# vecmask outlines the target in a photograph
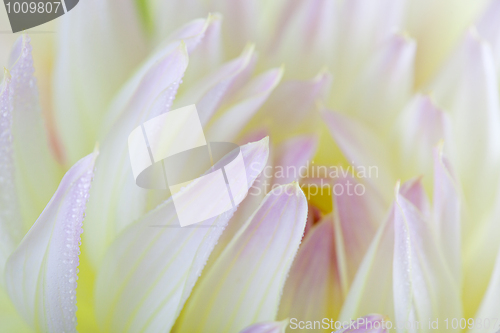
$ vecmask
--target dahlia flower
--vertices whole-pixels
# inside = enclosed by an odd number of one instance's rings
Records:
[[[56,32],[42,37],[29,31],[0,53],[0,60],[8,53],[0,93],[0,326],[7,332],[242,332],[246,333],[321,332],[498,332],[500,328],[500,92],[500,1],[332,0],[233,1],[127,0],[87,0],[48,26]],[[238,143],[244,164],[231,166],[248,195],[231,209],[192,226],[180,227],[173,197],[165,191],[138,187],[134,177],[128,143],[130,133],[151,119],[194,103],[207,140]],[[147,142],[149,146],[174,144],[168,134]],[[185,188],[201,192],[207,190],[196,180]],[[40,51],[40,38],[56,47]],[[192,203],[192,212],[211,210]],[[223,158],[211,169],[222,167]]]

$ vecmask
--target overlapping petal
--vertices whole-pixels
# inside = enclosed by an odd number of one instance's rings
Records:
[[[17,309],[24,318],[35,330],[43,332],[56,332],[60,331],[75,332],[76,322],[76,284],[80,253],[79,248],[85,209],[93,174],[94,164],[97,152],[82,159],[71,168],[64,177],[59,187],[44,211],[24,238],[19,246],[8,259],[5,270],[6,287],[9,295]]]
[[[110,248],[99,270],[96,285],[96,311],[98,322],[103,330],[126,332],[144,331],[149,332],[169,331],[180,312],[219,237],[233,214],[233,210],[193,226],[180,228],[173,201],[169,200],[123,231]],[[245,163],[248,188],[262,170],[268,158],[268,140],[264,139],[260,142],[249,144],[241,148]]]
[[[282,289],[293,259],[299,246],[305,226],[307,214],[307,200],[296,183],[278,187],[269,193],[256,211],[221,254],[209,271],[205,273],[187,304],[179,320],[177,332],[235,332],[253,323],[274,320],[277,313]],[[197,318],[196,322],[191,318]]]

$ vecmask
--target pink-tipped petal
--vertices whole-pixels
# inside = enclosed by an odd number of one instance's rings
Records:
[[[239,57],[224,64],[214,72],[200,79],[179,96],[175,102],[174,106],[183,106],[191,104],[196,104],[199,115],[203,125],[207,124],[221,104],[231,98],[236,90],[237,90],[247,82],[253,70],[256,58],[253,45],[248,45]]]
[[[259,119],[264,122],[271,122],[271,129],[275,135],[287,136],[290,132],[299,129],[305,130],[309,132],[317,125],[319,121],[317,113],[317,103],[324,99],[331,85],[332,77],[327,71],[322,71],[311,79],[302,81],[286,81],[279,85],[262,108]],[[283,119],[287,119],[287,127],[282,126]]]
[[[219,257],[212,267],[203,276],[185,308],[178,324],[178,330],[184,332],[236,332],[255,322],[274,320],[277,313],[281,294],[287,275],[300,243],[305,227],[307,212],[307,201],[299,186],[295,183],[278,187],[269,193],[260,206]],[[196,322],[191,318],[197,318]]]
[[[96,298],[95,303],[98,323],[103,331],[130,332],[169,332],[191,292],[224,228],[233,214],[234,209],[195,225],[180,228],[173,200],[168,200],[123,231],[107,251],[103,264],[98,272],[96,284]],[[267,162],[268,154],[268,139],[241,147],[249,188]],[[205,207],[193,207],[200,210]]]
[[[94,164],[97,152],[80,160],[64,176],[59,187],[44,211],[24,238],[19,246],[8,259],[5,270],[6,286],[9,295],[17,309],[28,323],[37,331],[48,332],[76,332],[76,292],[79,257],[80,235],[82,231],[85,208],[93,175]]]
[[[222,110],[219,117],[215,116],[214,121],[208,124],[207,134],[208,140],[219,141],[233,141],[252,118],[279,83],[283,75],[283,68],[272,69],[258,76],[251,81],[240,91],[235,99],[235,104],[226,110]]]
[[[277,154],[275,158],[276,161],[274,167],[275,173],[273,183],[282,185],[294,181],[298,181],[300,177],[300,170],[308,165],[314,156],[318,145],[318,138],[313,135],[305,135],[303,136],[295,137],[288,140],[279,145],[276,149]],[[284,172],[278,173],[281,169]]]
[[[378,190],[381,191],[385,198],[389,198],[391,192],[387,190],[387,184],[391,184],[395,183],[394,175],[392,171],[391,160],[391,156],[388,148],[375,133],[361,123],[339,113],[326,110],[322,112],[323,118],[333,137],[347,159],[353,166],[363,168],[367,172],[372,170],[374,174],[366,179]]]
[[[383,220],[385,207],[383,202],[377,193],[367,185],[354,178],[349,175],[345,175],[335,180],[333,185],[334,221],[336,232],[336,255],[338,259],[340,279],[344,295],[346,294],[365,255],[376,233],[378,227]]]
[[[401,195],[417,208],[422,214],[427,221],[430,217],[430,204],[429,199],[426,193],[422,183],[422,179],[419,177],[410,180],[402,184],[400,190]],[[433,199],[436,199],[435,195]]]
[[[365,70],[353,86],[352,91],[347,93],[348,97],[345,103],[338,104],[337,108],[354,114],[377,131],[382,133],[388,129],[412,93],[413,87],[414,63],[416,48],[415,41],[406,36],[399,34],[394,34],[379,50],[368,63]]]
[[[162,57],[158,60],[156,55],[141,68],[135,77],[131,79],[116,101],[117,110],[116,114],[117,118],[109,133],[101,140],[101,157],[97,163],[95,179],[91,197],[88,207],[86,231],[88,235],[83,241],[92,264],[97,265],[102,258],[107,247],[121,230],[145,213],[147,191],[137,186],[134,178],[129,160],[128,137],[133,130],[142,123],[150,118],[169,110],[171,100],[175,97],[178,85],[187,66],[188,60],[184,43],[175,43],[167,46]]]
[[[104,119],[112,98],[146,55],[148,50],[145,35],[137,14],[135,1],[131,0],[90,0],[81,3],[61,18],[61,26],[58,35],[58,56],[55,64],[54,85],[55,114],[59,131],[64,144],[67,161],[70,165],[85,155],[91,152],[99,136],[100,124]]]
[[[375,314],[365,316],[352,321],[347,327],[342,330],[333,333],[387,333],[390,331],[389,328],[391,324],[387,324],[387,318],[383,316]]]
[[[335,241],[334,228],[332,216],[327,216],[310,230],[303,242],[291,267],[289,276],[284,287],[277,319],[292,318],[298,318],[302,321],[320,321],[324,318],[337,318],[343,299],[340,282],[337,259],[335,253]],[[306,332],[309,330],[298,330]]]
[[[492,204],[496,197],[498,189],[490,184],[499,181],[500,155],[500,110],[498,81],[491,49],[477,34],[476,30],[470,29],[457,50],[438,76],[436,80],[431,87],[437,102],[449,111],[453,126],[453,142],[456,147],[452,152],[451,160],[456,169],[457,175],[464,189],[464,194],[471,208],[477,207],[478,210],[470,212],[476,215],[483,213],[485,208]]]
[[[452,145],[451,128],[451,121],[448,114],[437,107],[431,97],[417,94],[405,108],[396,123],[394,141],[399,145],[400,165],[399,169],[404,170],[401,178],[409,178],[419,174],[424,174],[429,180],[433,169],[433,165],[432,152],[434,148],[443,139],[446,145]]]
[[[62,176],[61,168],[55,161],[49,148],[48,137],[44,126],[39,103],[37,84],[34,75],[35,70],[33,64],[32,49],[28,35],[23,35],[16,41],[10,56],[10,69],[12,94],[11,98],[12,108],[12,126],[11,131],[15,169],[15,177],[17,196],[23,199],[18,201],[24,224],[24,231],[28,230],[46,206],[55,190]]]
[[[430,318],[434,320],[442,318],[462,318],[462,312],[460,298],[460,287],[446,265],[444,258],[437,245],[435,236],[432,232],[428,221],[424,220],[420,211],[397,191],[394,209],[394,236],[393,285],[395,316],[395,325],[401,328],[408,322],[428,322]],[[431,327],[425,327],[418,331],[431,332]],[[398,332],[405,332],[405,329],[398,329]]]
[[[284,320],[286,321],[276,322],[267,322],[255,324],[248,327],[241,331],[240,333],[285,333],[286,328],[288,325],[288,320]]]

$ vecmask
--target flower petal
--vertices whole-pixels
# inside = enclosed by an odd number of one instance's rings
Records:
[[[318,145],[318,140],[317,136],[311,135],[306,135],[302,136],[294,137],[284,142],[276,148],[277,155],[275,158],[276,161],[274,167],[276,171],[273,180],[274,184],[284,185],[293,181],[298,181],[300,177],[300,168],[307,165],[314,156]],[[278,171],[280,168],[285,171],[282,177],[278,177]],[[287,170],[293,170],[290,172]]]
[[[96,285],[96,312],[98,322],[102,329],[120,332],[166,332],[170,330],[181,310],[219,237],[233,214],[233,210],[191,227],[179,228],[175,208],[172,200],[169,200],[124,230],[110,247],[99,270]],[[268,139],[257,142],[241,147],[246,169],[249,188],[262,169],[268,159]]]
[[[310,230],[306,236],[299,250],[290,270],[289,276],[285,284],[278,314],[278,318],[298,318],[302,321],[320,321],[324,318],[337,318],[342,302],[342,294],[338,269],[338,264],[335,252],[335,240],[333,220],[331,216],[327,216]],[[306,332],[310,330],[297,330]]]
[[[255,324],[241,331],[240,333],[285,333],[285,330],[288,325],[288,320],[284,320],[286,321],[276,322],[267,322]]]
[[[3,272],[6,260],[10,254],[15,248],[21,239],[23,234],[23,226],[21,222],[16,190],[15,175],[15,170],[13,158],[12,127],[12,113],[13,109],[12,100],[13,91],[11,83],[10,74],[6,71],[0,90],[0,190],[0,272]],[[0,278],[0,285],[3,285],[3,274]]]
[[[95,153],[80,160],[64,176],[59,187],[44,211],[24,238],[18,248],[12,253],[7,262],[5,272],[7,291],[17,309],[28,323],[38,331],[49,332],[76,332],[76,301],[75,294],[79,260],[79,249],[85,208],[93,173],[94,164],[97,154]]]
[[[477,211],[470,212],[474,215],[474,229],[477,225],[478,217],[485,213],[495,199],[498,189],[490,184],[500,181],[500,106],[498,93],[499,89],[491,49],[485,42],[481,40],[474,30],[470,30],[457,51],[446,65],[431,87],[438,103],[449,110],[453,125],[453,141],[456,147],[452,152],[451,160],[456,169],[458,177],[464,188],[464,193],[469,206]]]
[[[243,51],[239,57],[222,65],[219,69],[200,80],[186,91],[182,93],[175,101],[174,107],[196,104],[200,119],[203,125],[207,123],[224,100],[227,100],[242,84],[246,83],[253,70],[255,61],[254,46],[249,44]]]
[[[413,88],[414,62],[416,47],[416,42],[403,34],[394,34],[370,60],[362,74],[353,86],[352,91],[348,92],[346,102],[336,105],[337,109],[345,111],[357,116],[361,120],[368,124],[374,129],[381,133],[387,130],[411,95]]]
[[[394,304],[396,325],[403,328],[406,323],[416,321],[421,323],[442,318],[461,318],[462,311],[458,284],[450,272],[442,255],[436,244],[435,238],[427,222],[423,218],[422,214],[407,200],[400,193],[396,193],[396,201],[394,211],[394,232],[395,236],[394,244],[393,279]],[[423,332],[430,332],[431,328],[423,324],[418,331]],[[398,329],[398,332],[407,332],[403,329]]]
[[[89,0],[79,4],[77,10],[72,11],[62,17],[59,31],[58,56],[55,66],[54,85],[55,114],[63,143],[67,160],[70,164],[92,151],[99,134],[100,126],[114,95],[147,53],[146,39],[136,13],[135,1],[129,0]]]
[[[434,152],[434,177],[433,210],[437,233],[439,242],[444,252],[446,261],[457,281],[460,282],[462,265],[461,258],[461,227],[460,196],[459,189],[449,163],[443,155],[442,149],[437,148]]]
[[[123,100],[119,97],[116,102],[116,120],[110,133],[101,141],[101,157],[97,163],[95,179],[91,197],[88,207],[86,228],[87,236],[84,240],[84,246],[93,265],[97,265],[102,258],[107,247],[111,243],[118,232],[145,213],[147,191],[137,186],[133,176],[128,154],[128,136],[135,128],[146,120],[169,110],[171,100],[175,97],[178,85],[187,66],[188,60],[184,43],[176,43],[170,44],[160,53],[160,57],[156,54],[141,68],[136,77],[132,78],[121,93]]]
[[[397,121],[395,128],[396,136],[393,142],[397,142],[399,147],[399,157],[400,165],[398,169],[405,171],[399,176],[402,178],[410,178],[417,174],[423,174],[430,177],[433,167],[432,152],[434,148],[443,139],[447,147],[452,144],[451,129],[451,121],[448,114],[445,113],[437,107],[431,97],[417,94],[405,108]],[[426,183],[430,189],[431,183]]]
[[[296,183],[278,187],[268,194],[261,205],[219,257],[213,266],[205,273],[194,292],[184,310],[177,327],[179,332],[235,332],[255,322],[274,320],[278,310],[280,296],[286,277],[303,235],[307,214],[307,200]]]
[[[15,179],[18,198],[24,199],[17,201],[24,221],[24,230],[28,230],[48,203],[62,176],[61,168],[55,161],[49,148],[48,137],[44,127],[39,105],[36,79],[33,75],[34,71],[30,38],[24,35],[17,39],[10,57],[10,69],[12,94],[12,116],[13,120],[11,133],[13,142],[15,170]]]
[[[488,41],[491,46],[493,51],[494,59],[497,68],[497,72],[500,71],[500,28],[499,23],[497,18],[500,14],[500,1],[496,0],[492,0],[485,10],[480,18],[476,24],[477,29],[480,35]]]
[[[385,206],[378,194],[366,185],[359,181],[349,175],[343,175],[335,180],[333,187],[334,215],[334,222],[336,233],[336,254],[339,265],[339,275],[342,288],[343,296],[345,296],[366,253],[376,233],[378,227],[383,220],[385,210]]]
[[[427,195],[423,186],[421,176],[410,180],[406,182],[401,186],[400,191],[401,195],[418,209],[425,219],[428,220],[430,217],[430,204],[429,199]]]
[[[387,184],[395,184],[395,179],[392,170],[391,159],[391,155],[388,148],[373,131],[353,119],[335,112],[326,110],[322,112],[323,118],[330,131],[331,134],[347,159],[351,162],[354,167],[362,167],[366,169],[372,168],[376,168],[377,172],[377,177],[371,177],[366,180],[374,185],[377,190],[381,191],[385,198],[389,197],[390,193],[387,189]]]
[[[234,105],[227,110],[221,111],[221,117],[216,116],[212,122],[208,124],[207,136],[210,140],[217,141],[231,141],[235,139],[239,133],[247,124],[253,116],[258,110],[281,80],[283,73],[283,68],[272,69],[258,76],[248,83],[240,92]]]

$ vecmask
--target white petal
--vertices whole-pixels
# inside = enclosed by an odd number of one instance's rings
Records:
[[[375,133],[363,124],[336,112],[326,110],[322,112],[323,118],[333,137],[347,159],[354,167],[361,167],[370,170],[376,171],[377,176],[367,178],[367,182],[369,182],[388,199],[391,195],[387,185],[395,183],[394,174],[392,170],[390,150],[387,144],[380,139]]]
[[[334,222],[336,233],[336,255],[338,259],[340,281],[342,286],[343,296],[345,296],[366,253],[376,233],[378,226],[382,224],[386,207],[378,194],[367,185],[349,175],[344,175],[335,180],[333,186]]]
[[[255,322],[274,320],[277,313],[281,292],[293,259],[299,246],[304,230],[307,214],[307,200],[297,184],[291,184],[278,187],[267,195],[261,205],[219,257],[213,266],[206,273],[193,293],[178,323],[178,332],[235,332]]]
[[[217,114],[213,122],[209,123],[207,131],[207,136],[209,140],[218,141],[233,141],[258,110],[281,80],[283,73],[283,68],[278,69],[272,69],[260,75],[249,82],[247,86],[243,87],[235,101],[235,105],[226,110],[221,111],[222,115],[217,118]]]
[[[59,32],[58,55],[55,66],[54,90],[55,113],[59,130],[64,144],[67,161],[71,164],[83,156],[91,152],[98,138],[101,123],[105,116],[112,98],[147,53],[146,39],[136,13],[136,3],[131,0],[89,0],[78,4],[78,7],[62,17]]]
[[[13,139],[15,171],[15,178],[18,197],[23,199],[18,202],[22,214],[25,230],[29,229],[47,204],[55,190],[62,176],[62,172],[52,156],[49,147],[47,134],[42,120],[38,98],[38,93],[32,58],[30,40],[28,36],[24,35],[17,40],[11,53],[10,62],[11,86],[13,90],[12,100],[13,106],[13,121],[11,134]]]
[[[462,262],[461,261],[461,216],[460,205],[461,203],[459,189],[449,163],[443,155],[442,149],[437,148],[434,152],[434,177],[433,210],[437,233],[439,242],[444,252],[446,261],[457,281],[460,283]]]
[[[451,160],[456,169],[458,177],[464,188],[464,193],[469,206],[474,210],[475,218],[485,212],[485,207],[490,207],[498,190],[490,184],[499,181],[500,173],[500,123],[499,88],[491,50],[487,44],[479,38],[474,30],[470,30],[457,51],[446,65],[431,87],[438,103],[449,111],[453,127],[453,142],[456,147],[452,152]]]
[[[416,50],[416,42],[405,35],[395,34],[388,39],[370,60],[363,72],[354,84],[352,90],[348,92],[345,103],[338,104],[337,108],[357,116],[363,121],[381,133],[388,129],[412,93],[413,87],[414,61]]]
[[[59,187],[44,211],[24,238],[19,246],[8,259],[5,270],[6,284],[9,295],[17,309],[28,323],[38,331],[47,332],[76,332],[76,305],[77,267],[79,263],[79,248],[86,202],[89,194],[89,189],[93,174],[94,162],[98,154],[94,153],[77,162],[67,173],[62,180]]]
[[[324,318],[337,318],[343,299],[340,283],[339,269],[335,251],[335,240],[333,220],[331,216],[327,216],[309,231],[295,258],[283,291],[278,314],[278,319],[291,318],[297,318],[302,321],[320,321]],[[297,330],[306,332],[310,330]]]
[[[432,152],[434,148],[439,142],[443,140],[447,146],[452,144],[451,129],[451,121],[448,114],[447,114],[437,107],[431,97],[417,94],[409,103],[402,112],[395,125],[395,136],[393,140],[397,143],[399,150],[400,169],[405,171],[399,176],[404,179],[413,177],[419,174],[425,175],[429,180],[426,184],[430,189],[430,178],[433,168],[433,156]]]
[[[237,90],[248,81],[249,77],[253,70],[255,62],[254,46],[250,45],[243,50],[241,55],[237,58],[224,64],[214,72],[199,80],[186,91],[181,93],[175,101],[174,107],[192,104],[196,104],[203,126],[209,121],[222,102],[226,100]]]
[[[91,261],[95,266],[101,260],[107,247],[112,241],[118,232],[145,213],[146,198],[147,190],[138,187],[133,176],[128,154],[128,135],[139,125],[150,118],[168,111],[171,101],[175,96],[179,82],[187,66],[188,60],[184,43],[169,44],[160,54],[160,58],[156,53],[144,66],[138,73],[136,77],[132,78],[122,92],[116,103],[116,120],[110,132],[101,142],[101,157],[97,163],[95,180],[88,208],[86,229],[87,235],[84,240],[84,245]]]
[[[461,304],[459,290],[459,285],[455,280],[448,268],[440,251],[436,245],[436,241],[428,223],[417,209],[400,194],[396,192],[396,202],[394,210],[394,235],[393,288],[394,295],[395,321],[400,327],[404,327],[405,323],[417,321],[421,323],[442,318],[461,318]],[[410,330],[410,332],[430,332],[431,328],[426,325],[422,325],[419,330]],[[408,332],[403,329],[398,329],[398,332]],[[459,331],[450,329],[449,331]]]
[[[483,14],[477,22],[476,25],[478,31],[480,35],[488,41],[491,46],[493,51],[494,59],[497,68],[497,72],[500,72],[500,27],[499,23],[498,18],[500,14],[500,1],[496,0],[492,0],[485,10]]]
[[[234,211],[230,211],[193,226],[180,228],[173,202],[169,200],[127,228],[110,247],[99,270],[96,285],[96,312],[98,322],[102,329],[120,332],[168,332],[171,328],[180,312],[219,237]],[[245,162],[249,187],[261,171],[267,161],[268,155],[268,140],[264,139],[260,142],[247,145],[241,148]]]

